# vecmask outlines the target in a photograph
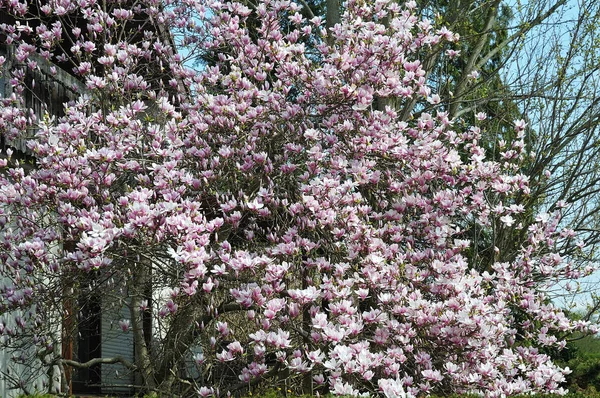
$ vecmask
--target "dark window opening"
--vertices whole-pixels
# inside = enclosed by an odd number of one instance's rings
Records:
[[[80,307],[78,323],[77,360],[82,363],[101,357],[101,312],[100,301],[98,297],[93,296],[91,297],[86,297],[86,301],[80,300]],[[97,364],[88,368],[75,369],[73,380],[73,393],[100,393],[101,373],[101,365]]]

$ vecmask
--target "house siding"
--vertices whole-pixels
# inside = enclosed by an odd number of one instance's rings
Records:
[[[45,392],[51,391],[56,392],[60,392],[60,372],[57,365],[53,367],[53,379],[49,381],[48,366],[41,363],[36,356],[36,350],[37,348],[29,338],[24,338],[17,342],[18,346],[12,345],[11,348],[4,348],[0,349],[0,397],[5,398],[10,398],[22,396],[23,390],[14,387],[21,384],[28,393]],[[20,311],[15,311],[4,315],[0,317],[0,321],[7,328],[11,328],[15,326],[14,316],[18,316]],[[15,360],[16,356],[21,356],[32,362],[23,363],[20,361]],[[61,327],[57,325],[57,330],[51,331],[54,333],[59,333]],[[0,337],[1,340],[6,337]]]
[[[119,325],[120,320],[130,319],[131,316],[129,308],[123,301],[115,299],[113,295],[106,295],[103,299],[102,304],[101,327],[101,356],[104,358],[122,357],[130,362],[134,362],[134,343],[132,331],[124,332]],[[133,389],[135,375],[122,364],[118,363],[114,364],[103,364],[101,368],[102,393],[106,394],[119,393],[131,393]]]
[[[7,398],[17,397],[25,391],[29,393],[42,392],[60,392],[60,372],[58,366],[54,366],[52,371],[36,357],[36,345],[27,337],[12,341],[9,347],[1,340],[0,357],[0,397]],[[29,60],[37,63],[38,67],[35,71],[28,70],[26,80],[30,82],[37,82],[26,94],[26,107],[32,109],[37,117],[42,117],[47,110],[50,114],[56,114],[62,109],[63,103],[74,97],[75,92],[86,88],[71,76],[62,70],[53,71],[51,63],[36,54],[31,54]],[[0,56],[6,57],[6,62],[0,70],[0,98],[5,98],[11,95],[11,88],[9,82],[11,75],[11,71],[20,65],[14,57],[14,46],[0,45]],[[14,157],[20,160],[31,159],[32,152],[26,146],[27,136],[11,140],[6,140],[0,135],[0,153],[9,147],[15,150]],[[20,314],[18,310],[0,315],[0,321],[7,329],[15,326],[14,317]],[[51,332],[56,336],[55,341],[60,341],[62,327],[61,314],[56,313]],[[16,355],[24,356],[30,362],[24,363],[14,360]],[[10,284],[10,280],[0,278],[0,286]],[[33,167],[28,162],[22,162],[22,167],[26,169]],[[53,379],[49,380],[49,373],[54,374]],[[22,389],[14,388],[18,385],[22,385]],[[0,269],[4,266],[0,263]]]

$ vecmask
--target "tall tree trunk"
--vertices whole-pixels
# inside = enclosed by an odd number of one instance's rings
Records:
[[[129,288],[132,293],[131,298],[131,306],[130,310],[134,341],[136,363],[139,367],[145,388],[151,391],[156,389],[156,384],[154,367],[150,357],[147,341],[150,341],[150,336],[144,336],[144,315],[142,309],[142,302],[146,297],[148,285],[151,283],[151,266],[143,261],[135,265],[133,280]]]

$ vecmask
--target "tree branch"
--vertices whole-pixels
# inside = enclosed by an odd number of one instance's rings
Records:
[[[109,358],[95,358],[83,363],[74,360],[64,359],[60,359],[60,363],[76,368],[80,369],[89,368],[95,365],[102,364],[113,364],[120,363],[124,365],[127,369],[132,370],[137,370],[137,366],[133,363],[120,356]]]
[[[467,86],[469,80],[468,75],[475,68],[477,57],[478,59],[488,39],[488,37],[496,20],[500,1],[496,0],[489,8],[485,27],[474,48],[470,51],[470,55],[462,71],[462,75],[454,93],[456,97],[461,97]],[[459,103],[458,101],[451,103],[449,109],[449,116],[454,117],[457,111]]]
[[[330,45],[333,43],[333,39],[331,30],[336,24],[340,23],[341,19],[340,12],[340,5],[339,0],[326,0],[326,21],[327,37],[327,41]]]
[[[536,26],[540,24],[554,13],[557,9],[566,4],[566,0],[559,0],[551,7],[544,13],[538,16],[532,20],[521,25],[521,28],[515,33],[507,38],[501,43],[496,46],[477,63],[476,68],[480,68],[484,65],[495,55],[502,50],[509,44],[513,41],[522,36]]]
[[[220,397],[224,397],[231,393],[247,387],[249,387],[257,384],[261,381],[272,377],[276,375],[279,370],[281,366],[281,362],[277,362],[273,367],[273,368],[263,375],[255,378],[247,382],[239,383],[233,386],[225,391],[221,392]]]

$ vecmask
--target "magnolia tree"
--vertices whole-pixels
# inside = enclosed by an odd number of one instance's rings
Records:
[[[72,369],[120,362],[138,376],[140,389],[165,393],[188,390],[206,396],[283,384],[294,391],[407,396],[430,393],[473,392],[494,396],[542,391],[559,392],[565,372],[542,353],[564,345],[563,335],[590,326],[572,322],[547,299],[546,288],[560,280],[579,277],[578,271],[563,261],[556,247],[573,234],[557,229],[560,214],[540,214],[530,226],[517,223],[524,209],[518,199],[529,194],[528,180],[519,173],[519,164],[529,156],[523,145],[525,122],[515,121],[516,141],[500,144],[502,162],[488,161],[480,143],[480,130],[450,119],[429,87],[420,60],[434,46],[454,47],[458,37],[446,29],[415,17],[415,2],[351,0],[344,4],[338,23],[328,28],[319,17],[305,18],[298,3],[266,0],[257,4],[194,0],[161,2],[154,0],[106,4],[92,0],[40,2],[1,1],[1,13],[13,17],[0,28],[17,61],[6,71],[10,88],[0,111],[0,130],[6,142],[26,142],[36,167],[26,169],[9,150],[0,161],[0,233],[2,340],[15,359],[61,377],[64,392]],[[83,363],[66,356],[60,345],[76,335],[85,302],[109,294],[129,309],[129,316],[115,321],[135,341],[135,361],[117,357],[99,357]],[[40,68],[38,56],[70,72],[87,87],[57,115],[27,109],[28,74]],[[475,222],[491,234],[512,227],[527,231],[527,243],[506,262],[497,262],[485,272],[469,261],[475,238],[468,233]],[[424,113],[418,104],[409,120],[403,121],[393,107],[374,106],[388,99],[433,105],[434,112]],[[178,53],[209,60],[189,70]],[[200,373],[194,378],[185,363],[192,355]]]

